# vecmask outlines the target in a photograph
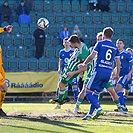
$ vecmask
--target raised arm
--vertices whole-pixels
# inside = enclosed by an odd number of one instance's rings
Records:
[[[61,73],[62,61],[63,60],[59,59],[58,66],[58,73],[60,74]]]
[[[118,80],[120,71],[121,63],[120,62],[120,58],[119,57],[115,59],[116,65],[116,69],[115,67],[116,71],[115,70],[116,73],[114,79]]]
[[[96,52],[94,50],[86,59],[83,63],[85,65],[87,65],[89,62],[93,60],[96,54]]]
[[[76,74],[78,74],[87,70],[87,66],[80,66],[78,69],[78,70],[70,72],[69,71],[67,75],[70,77],[71,77]]]

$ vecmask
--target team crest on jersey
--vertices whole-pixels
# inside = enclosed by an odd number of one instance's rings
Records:
[[[69,58],[66,58],[64,59],[65,63],[68,63]]]
[[[125,57],[121,56],[121,60],[122,59]]]

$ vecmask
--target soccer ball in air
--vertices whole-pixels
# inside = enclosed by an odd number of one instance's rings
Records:
[[[39,28],[44,30],[44,29],[48,28],[49,24],[49,21],[45,18],[40,18],[37,23],[37,24]]]

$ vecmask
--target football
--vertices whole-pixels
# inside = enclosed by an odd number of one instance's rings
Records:
[[[37,24],[39,28],[44,30],[45,29],[49,27],[49,21],[45,18],[40,18],[39,20],[38,18]]]

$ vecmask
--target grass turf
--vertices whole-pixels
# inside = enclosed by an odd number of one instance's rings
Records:
[[[53,110],[54,105],[42,103],[12,103],[14,104],[9,103],[5,103],[3,106],[4,111],[8,113],[8,117],[0,119],[0,133],[113,133],[117,132],[124,133],[132,133],[133,129],[133,108],[132,103],[128,104],[129,113],[125,115],[123,115],[119,113],[113,114],[113,110],[116,106],[112,103],[102,103],[101,105],[105,111],[110,113],[105,113],[105,115],[101,116],[96,120],[86,121],[81,120],[82,118],[89,109],[89,104],[82,104],[81,107],[82,108],[81,112],[86,112],[79,115],[73,115],[72,112],[74,108],[75,104],[69,104],[63,105],[61,110]]]

